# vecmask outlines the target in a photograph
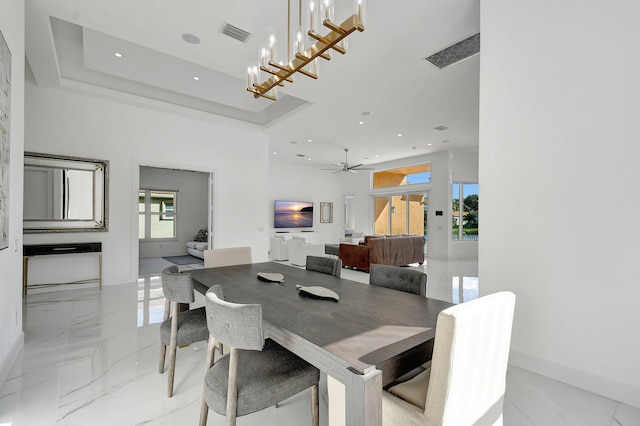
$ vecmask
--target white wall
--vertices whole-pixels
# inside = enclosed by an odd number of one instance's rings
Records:
[[[328,171],[322,171],[306,166],[297,165],[273,160],[270,164],[269,179],[269,195],[267,205],[270,234],[275,232],[274,223],[274,200],[301,201],[309,201],[314,203],[314,221],[313,228],[314,234],[318,234],[316,239],[311,235],[306,235],[308,242],[333,242],[338,243],[341,231],[341,214],[342,195],[340,189],[340,180],[338,175]],[[334,218],[333,223],[320,223],[320,202],[332,202],[334,209]],[[284,229],[280,230],[295,232],[295,229]]]
[[[12,365],[23,345],[22,314],[22,208],[24,125],[24,71],[25,67],[24,56],[25,8],[24,1],[16,0],[0,0],[0,30],[12,54],[11,87],[10,146],[9,243],[9,247],[0,251],[0,387],[1,389]]]
[[[481,4],[482,35],[480,137],[481,238],[479,244],[479,274],[481,294],[510,289],[517,294],[511,363],[640,408],[640,289],[637,264],[640,257],[637,228],[640,199],[638,195],[640,144],[640,51],[636,43],[640,38],[640,3],[634,0],[585,2],[580,0],[524,2],[493,0]]]
[[[216,186],[214,218],[215,247],[248,245],[252,247],[254,261],[267,261],[268,143],[266,137],[256,130],[226,127],[208,120],[139,107],[56,89],[39,88],[28,80],[26,90],[26,114],[25,145],[27,150],[32,151],[110,160],[109,201],[109,233],[42,234],[25,236],[25,242],[86,241],[98,240],[103,243],[104,284],[131,282],[137,278],[138,248],[138,228],[137,195],[140,165],[213,172]],[[42,258],[38,263],[44,268],[48,262]],[[59,266],[53,270],[63,273]]]
[[[186,242],[192,241],[199,229],[208,229],[208,174],[200,172],[167,169],[151,167],[140,167],[140,186],[155,189],[178,190],[178,217],[176,233],[176,241],[148,242],[140,242],[139,249],[139,258],[150,258],[175,255],[186,255]]]

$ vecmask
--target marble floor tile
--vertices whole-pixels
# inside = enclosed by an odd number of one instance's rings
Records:
[[[25,347],[0,393],[0,426],[63,425],[162,425],[197,424],[201,401],[206,341],[178,349],[174,393],[172,398],[166,398],[167,374],[158,374],[159,328],[165,310],[159,273],[166,265],[164,259],[142,260],[140,271],[145,271],[135,283],[104,287],[102,291],[94,288],[33,294],[27,295],[24,311]],[[640,426],[640,410],[543,377],[512,366],[508,370],[506,398],[504,405],[504,422],[505,426],[592,425]],[[426,266],[413,266],[428,271],[428,291],[436,297],[451,301],[469,300],[478,296],[477,266],[466,262],[448,265],[428,260]],[[310,420],[310,396],[308,390],[275,407],[239,419],[240,426],[297,426]],[[321,379],[321,425],[327,425],[326,379]],[[368,284],[368,274],[345,268],[343,277]],[[210,411],[209,425],[224,425],[224,418]],[[205,299],[198,294],[195,306],[202,306]]]

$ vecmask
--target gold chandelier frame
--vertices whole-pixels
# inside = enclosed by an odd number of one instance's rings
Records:
[[[268,66],[262,65],[258,68],[272,76],[260,83],[251,81],[251,74],[249,78],[249,85],[246,90],[253,93],[255,99],[263,97],[274,101],[278,100],[271,90],[277,86],[284,87],[284,82],[293,83],[292,76],[298,72],[310,78],[317,79],[319,74],[303,68],[320,58],[328,61],[332,57],[327,53],[330,49],[342,54],[346,54],[346,50],[342,42],[347,37],[357,30],[361,32],[365,30],[362,20],[362,8],[358,6],[358,12],[352,15],[339,25],[335,24],[329,18],[322,20],[322,25],[330,30],[324,37],[311,29],[306,34],[317,41],[303,52],[298,52],[288,63],[283,65],[271,59],[268,62]],[[289,19],[288,30],[290,33],[290,0],[289,1]]]

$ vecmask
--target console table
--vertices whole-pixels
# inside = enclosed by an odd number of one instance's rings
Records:
[[[58,285],[75,284],[82,284],[93,281],[99,281],[99,287],[102,288],[102,243],[98,242],[90,243],[70,243],[48,244],[35,244],[23,246],[23,294],[26,296],[29,287],[45,287]],[[29,257],[36,256],[64,254],[80,254],[82,253],[94,253],[98,254],[99,260],[99,277],[96,279],[91,279],[62,283],[40,284],[28,286],[28,261]]]

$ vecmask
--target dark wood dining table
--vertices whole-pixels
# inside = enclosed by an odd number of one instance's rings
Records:
[[[453,305],[447,302],[380,287],[373,286],[333,276],[273,262],[268,262],[204,269],[190,271],[195,289],[204,295],[212,285],[221,285],[224,299],[236,303],[258,303],[262,305],[265,335],[345,385],[346,411],[346,425],[376,426],[382,424],[382,388],[399,376],[430,359],[438,313]],[[295,286],[320,286],[334,291],[340,297],[338,302],[303,296]],[[284,283],[260,281],[256,275],[261,272],[279,273],[284,276]]]

